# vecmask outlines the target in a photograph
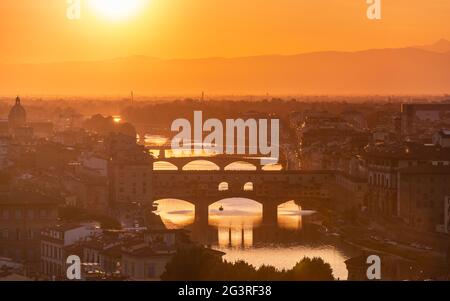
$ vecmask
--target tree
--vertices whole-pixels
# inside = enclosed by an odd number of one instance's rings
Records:
[[[329,264],[324,262],[322,258],[315,257],[311,259],[306,257],[304,257],[301,261],[296,264],[292,269],[287,272],[287,280],[300,281],[329,281],[334,280],[331,267]]]
[[[134,126],[130,123],[118,123],[114,122],[114,120],[112,116],[105,117],[100,114],[97,114],[88,119],[84,122],[84,127],[89,130],[94,131],[102,135],[107,135],[111,133],[120,133],[132,137],[136,137],[136,130]]]
[[[214,276],[213,271],[217,270],[217,266],[223,264],[221,258],[207,251],[207,249],[196,246],[194,247],[180,249],[166,266],[166,271],[162,274],[161,279],[167,281],[190,281],[209,280],[213,280]]]
[[[279,281],[283,279],[285,275],[284,276],[285,272],[284,270],[280,272],[275,267],[267,265],[263,265],[257,270],[256,277],[256,278],[252,280],[261,281]]]
[[[274,266],[263,265],[258,269],[244,261],[238,261],[234,263],[227,262],[222,260],[221,254],[199,246],[184,249],[180,249],[166,266],[166,270],[161,277],[162,280],[175,281],[197,281],[201,280],[206,281],[218,280],[237,281],[274,281],[285,280],[296,281],[300,280],[317,281],[327,281],[334,280],[331,267],[320,258],[304,258],[289,271],[279,271]]]

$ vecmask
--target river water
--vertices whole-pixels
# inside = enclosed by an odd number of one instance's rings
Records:
[[[194,206],[186,201],[173,199],[159,200],[157,213],[161,218],[166,227],[174,229],[183,228],[190,230],[193,239],[225,253],[223,258],[228,261],[243,260],[257,267],[264,265],[272,265],[279,269],[290,269],[304,257],[320,257],[332,267],[334,277],[343,280],[347,279],[348,272],[345,264],[345,260],[357,254],[357,250],[340,241],[338,237],[326,234],[320,227],[320,213],[301,207],[292,201],[280,205],[278,209],[278,225],[270,228],[261,225],[262,215],[262,205],[254,200],[239,198],[224,199],[209,206],[209,225],[207,229],[199,229],[194,223]],[[217,170],[216,166],[206,161],[194,162],[185,167],[185,170]],[[166,138],[158,136],[149,136],[144,140],[149,144],[165,144]],[[237,163],[228,168],[235,170],[246,170],[256,168],[246,163]],[[170,164],[162,163],[155,163],[154,170],[174,169]],[[180,155],[166,151],[166,157]],[[266,168],[269,169],[281,169],[277,165]],[[153,154],[158,155],[159,151],[152,151]],[[180,154],[185,156],[190,154]]]

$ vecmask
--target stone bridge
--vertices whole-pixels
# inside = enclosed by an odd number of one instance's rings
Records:
[[[155,159],[154,164],[163,163],[168,163],[175,167],[178,170],[183,170],[184,167],[190,163],[197,161],[207,161],[215,165],[220,170],[224,170],[233,163],[247,163],[253,166],[258,170],[262,170],[263,168],[261,161],[262,155],[253,155],[237,154],[238,150],[235,148],[235,155],[225,154],[220,154],[208,156],[194,156],[172,157],[166,157],[165,152],[167,150],[172,150],[171,145],[167,144],[162,145],[147,145],[146,149],[150,151],[153,150],[157,150],[160,152],[159,156]],[[285,170],[287,167],[287,160],[283,151],[281,149],[279,163]],[[244,152],[249,153],[247,144]],[[191,149],[192,153],[194,153],[194,149]]]
[[[258,170],[262,170],[262,167],[260,163],[260,157],[244,157],[242,156],[219,155],[210,157],[204,156],[178,157],[163,158],[155,159],[154,164],[163,163],[169,163],[177,168],[177,170],[182,170],[189,164],[198,161],[206,161],[211,163],[215,165],[218,169],[222,171],[234,163],[247,163],[253,166]]]
[[[263,205],[263,223],[272,224],[277,223],[277,213],[278,205],[293,200],[297,202],[307,200],[330,201],[332,193],[330,189],[335,181],[335,175],[333,171],[223,171],[180,171],[154,170],[152,180],[152,201],[167,199],[178,199],[190,202],[195,206],[195,222],[208,224],[208,207],[215,202],[230,198],[244,198],[251,199]]]

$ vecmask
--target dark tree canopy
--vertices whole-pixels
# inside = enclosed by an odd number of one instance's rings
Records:
[[[136,131],[133,125],[129,123],[116,123],[113,117],[109,116],[105,117],[100,114],[97,114],[86,120],[84,124],[84,127],[89,130],[94,131],[102,135],[107,135],[111,133],[119,133],[133,137],[136,137]]]
[[[166,265],[166,269],[161,278],[167,281],[196,281],[200,280],[213,281],[279,281],[283,280],[290,281],[327,281],[334,280],[332,272],[331,266],[320,258],[304,258],[300,261],[290,270],[284,270],[280,271],[271,266],[264,265],[258,269],[251,265],[243,261],[238,261],[234,263],[223,261],[220,255],[214,253],[209,250],[202,247],[195,247],[179,250],[169,263]]]

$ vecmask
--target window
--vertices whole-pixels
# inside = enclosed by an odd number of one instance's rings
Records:
[[[152,278],[154,278],[156,275],[156,269],[154,264],[150,264],[149,266],[148,264],[147,271],[147,277]]]
[[[225,191],[229,190],[229,186],[227,182],[224,182],[220,183],[218,187],[218,191]]]
[[[2,229],[0,232],[1,237],[0,238],[6,240],[9,238],[9,230],[7,229]]]

